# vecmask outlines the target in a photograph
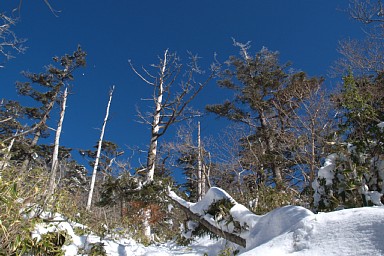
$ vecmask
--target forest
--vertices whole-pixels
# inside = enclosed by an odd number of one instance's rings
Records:
[[[244,235],[254,218],[243,216],[261,216],[286,206],[300,206],[304,215],[363,207],[384,206],[384,47],[383,42],[384,8],[381,1],[361,0],[350,0],[346,10],[352,26],[362,26],[364,38],[340,40],[337,50],[337,58],[330,68],[330,77],[312,76],[282,58],[280,53],[265,47],[253,52],[252,43],[231,38],[233,54],[225,57],[214,55],[211,62],[201,64],[201,56],[188,51],[184,55],[167,49],[152,58],[154,63],[143,63],[139,60],[126,58],[126,72],[135,77],[141,86],[148,88],[146,98],[138,98],[134,116],[142,129],[146,129],[145,147],[127,146],[126,142],[107,139],[114,132],[109,126],[120,85],[110,85],[101,102],[96,103],[104,111],[95,113],[99,122],[93,147],[76,148],[62,143],[67,124],[74,120],[76,113],[71,110],[71,96],[89,68],[87,59],[92,59],[85,46],[79,44],[61,56],[54,56],[42,69],[32,70],[27,64],[20,80],[10,84],[1,84],[0,88],[12,88],[18,95],[14,98],[4,98],[0,91],[0,255],[66,255],[60,248],[69,237],[65,231],[48,232],[39,240],[31,236],[38,225],[55,223],[59,213],[63,220],[84,225],[73,227],[78,234],[95,234],[102,238],[112,234],[127,237],[145,246],[172,241],[184,247],[200,237],[221,238],[248,249],[248,237]],[[7,68],[14,61],[22,59],[29,50],[27,40],[16,29],[23,21],[17,17],[27,11],[21,1],[13,10],[0,10],[0,76],[7,76]],[[79,255],[106,255],[102,242],[95,243]],[[44,13],[60,18],[60,12],[56,11],[52,1],[43,0]],[[204,125],[206,117],[226,128],[215,134],[217,127]],[[219,255],[234,255],[239,252],[223,248]],[[211,101],[207,104],[200,104],[202,94]],[[338,81],[336,86],[330,86],[329,80]],[[83,134],[74,139],[81,143]],[[214,221],[205,220],[208,213]]]

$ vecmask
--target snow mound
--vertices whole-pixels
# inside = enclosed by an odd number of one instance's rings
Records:
[[[375,256],[384,255],[384,245],[382,235],[384,228],[384,207],[368,207],[342,210],[328,213],[315,214],[304,208],[296,206],[287,206],[276,209],[262,216],[255,215],[242,205],[238,204],[224,191],[214,187],[200,203],[191,203],[185,201],[172,192],[169,193],[174,199],[198,213],[204,218],[209,205],[220,199],[229,199],[234,205],[230,210],[231,217],[242,225],[247,224],[247,229],[241,231],[239,235],[246,240],[246,248],[227,242],[223,239],[211,240],[207,237],[197,239],[189,246],[180,246],[172,242],[145,246],[131,239],[123,238],[115,239],[111,237],[102,239],[93,234],[76,235],[72,228],[81,224],[63,222],[63,218],[57,217],[58,223],[42,224],[37,226],[33,236],[38,238],[42,234],[59,230],[66,230],[71,237],[72,243],[62,246],[66,256],[78,256],[80,251],[89,249],[92,243],[100,242],[104,245],[107,255],[118,256],[156,256],[160,255],[169,256],[173,255],[200,256],[205,254],[209,256],[219,255],[222,249],[229,247],[240,252],[236,255],[249,256],[287,256],[348,255],[366,255]]]
[[[294,231],[297,225],[300,226],[302,221],[306,218],[314,215],[312,212],[302,207],[296,206],[287,206],[280,208],[276,209],[265,215],[260,217],[258,221],[251,227],[250,232],[247,238],[247,249],[253,248],[265,243],[274,238],[287,232]]]
[[[281,256],[288,255],[302,256],[309,255],[313,256],[320,255],[384,255],[384,244],[381,234],[384,229],[384,207],[368,207],[342,210],[334,212],[315,214],[305,208],[296,206],[287,206],[276,209],[262,216],[255,215],[242,205],[238,204],[224,191],[218,188],[212,188],[204,199],[196,204],[187,202],[173,194],[172,197],[195,212],[205,218],[204,213],[211,203],[221,199],[228,199],[235,204],[230,211],[233,219],[239,221],[242,225],[246,223],[249,228],[245,231],[241,232],[240,236],[246,239],[246,248],[237,247],[241,253],[237,255],[249,256],[253,255],[264,256],[277,255]],[[209,256],[217,255],[217,244],[205,246]],[[169,255],[184,255],[181,253],[175,253]],[[190,247],[197,246],[196,243]],[[201,240],[198,245],[201,246]]]
[[[271,239],[265,243],[241,254],[244,256],[256,255],[260,256],[275,255],[291,255],[300,256],[309,255],[314,256],[319,255],[366,255],[375,256],[384,255],[384,245],[382,237],[382,231],[384,228],[384,208],[380,207],[372,207],[368,208],[362,208],[350,209],[327,213],[322,213],[315,215],[311,215],[303,219],[282,234]],[[270,226],[281,225],[282,219],[271,223]]]

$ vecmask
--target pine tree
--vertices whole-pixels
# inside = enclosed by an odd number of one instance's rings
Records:
[[[59,58],[54,56],[53,62],[59,64],[60,68],[53,65],[48,66],[46,72],[37,74],[35,73],[23,72],[24,76],[30,80],[29,82],[17,82],[16,85],[19,94],[30,97],[41,106],[29,107],[25,107],[25,114],[31,120],[37,122],[29,128],[19,133],[15,137],[31,135],[30,141],[28,143],[29,151],[22,168],[24,171],[28,167],[29,161],[33,152],[33,148],[37,145],[40,138],[49,136],[47,123],[54,106],[57,101],[59,100],[61,91],[70,81],[74,80],[73,73],[80,67],[85,66],[85,59],[86,53],[80,47],[71,55],[66,55]],[[12,140],[12,136],[4,140]]]
[[[242,157],[241,162],[243,167],[254,172],[258,177],[262,177],[263,184],[270,185],[282,189],[286,180],[286,175],[290,175],[291,165],[295,164],[294,157],[290,152],[294,152],[294,142],[295,134],[291,129],[295,110],[299,108],[302,101],[309,97],[310,92],[320,86],[322,79],[316,78],[308,78],[304,72],[294,72],[290,69],[290,64],[279,64],[278,52],[272,52],[264,48],[254,56],[248,54],[249,44],[234,43],[241,49],[241,57],[232,56],[228,61],[229,66],[222,74],[222,78],[219,82],[219,86],[232,90],[235,95],[233,100],[228,100],[223,103],[214,105],[209,105],[205,108],[210,112],[233,121],[245,124],[252,132],[240,141],[243,149],[240,153]]]

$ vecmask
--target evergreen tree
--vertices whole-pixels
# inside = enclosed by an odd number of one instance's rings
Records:
[[[341,120],[338,133],[341,143],[337,143],[334,148],[337,153],[332,171],[334,179],[326,184],[322,177],[318,177],[318,182],[324,192],[316,207],[327,210],[332,209],[341,205],[348,207],[356,207],[371,204],[380,204],[380,196],[384,191],[384,167],[382,157],[384,153],[384,130],[377,125],[384,119],[384,109],[383,78],[382,74],[375,76],[369,76],[355,77],[351,72],[343,78],[344,84],[340,93],[334,96],[334,100],[339,111]]]
[[[233,121],[246,124],[252,132],[240,141],[243,149],[240,153],[242,157],[241,161],[243,168],[251,170],[260,177],[263,183],[282,189],[288,175],[292,175],[290,166],[296,163],[291,152],[294,152],[295,134],[291,129],[295,110],[299,108],[302,101],[309,97],[310,92],[320,86],[322,79],[316,78],[308,78],[304,72],[295,72],[289,69],[290,64],[279,64],[278,52],[272,52],[264,48],[253,57],[248,54],[249,44],[234,43],[241,49],[241,57],[232,56],[228,61],[229,66],[222,74],[222,78],[219,82],[219,86],[232,90],[235,96],[233,100],[228,100],[221,104],[211,105],[205,107],[208,111]]]
[[[124,154],[124,151],[115,143],[111,141],[103,140],[101,146],[101,150],[100,159],[98,164],[98,168],[97,172],[102,175],[103,179],[105,180],[107,176],[115,176],[119,173],[113,173],[114,169],[113,168],[113,164],[116,160],[116,158]],[[95,150],[81,150],[79,151],[81,155],[86,157],[89,159],[88,163],[93,169],[97,153],[98,144],[96,143],[94,146]]]
[[[16,85],[19,94],[30,97],[41,106],[27,107],[25,109],[25,113],[30,120],[35,123],[28,129],[19,133],[18,137],[27,135],[31,135],[29,142],[28,141],[29,151],[26,160],[23,164],[23,170],[27,168],[33,149],[37,144],[40,138],[49,136],[47,122],[50,117],[51,113],[56,102],[60,100],[60,95],[61,91],[70,81],[74,80],[73,72],[80,67],[85,66],[85,59],[86,53],[80,47],[71,55],[67,55],[53,58],[54,63],[59,64],[60,68],[53,65],[48,66],[46,72],[37,74],[35,73],[23,72],[24,76],[30,80],[27,82],[17,82]]]
[[[177,160],[177,164],[180,165],[183,170],[183,174],[185,175],[186,182],[182,184],[182,186],[188,196],[188,201],[196,202],[198,198],[197,188],[198,184],[197,185],[198,179],[197,174],[198,154],[196,148],[190,145],[185,145],[180,149],[185,149],[179,153],[180,155]]]

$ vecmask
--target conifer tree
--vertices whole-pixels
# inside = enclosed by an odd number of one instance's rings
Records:
[[[31,81],[25,82],[17,82],[16,86],[20,95],[31,97],[40,106],[28,107],[25,108],[25,112],[28,118],[36,122],[29,128],[19,133],[16,137],[30,135],[31,137],[28,143],[29,153],[24,161],[22,169],[26,170],[34,147],[35,147],[41,137],[45,137],[49,136],[47,123],[55,104],[59,99],[60,93],[64,86],[68,86],[70,81],[74,80],[74,73],[77,68],[85,66],[85,59],[86,53],[80,47],[71,55],[67,55],[53,58],[54,63],[59,64],[60,68],[50,64],[45,73],[34,73],[24,72],[23,75]],[[12,140],[12,136],[4,140]]]
[[[344,82],[343,87],[340,93],[335,95],[333,99],[339,111],[340,124],[338,132],[340,144],[338,142],[334,148],[338,153],[337,162],[337,167],[334,171],[335,175],[335,179],[332,185],[337,192],[333,192],[333,198],[339,200],[333,205],[359,206],[369,204],[367,197],[371,194],[384,193],[384,170],[382,164],[382,157],[384,153],[384,130],[378,126],[384,119],[384,109],[383,78],[382,74],[366,76],[356,77],[350,72],[343,80]]]
[[[232,90],[235,96],[233,100],[228,100],[221,104],[209,105],[205,108],[210,112],[233,121],[246,124],[252,132],[241,140],[243,149],[240,153],[242,157],[242,166],[249,170],[253,170],[261,179],[264,184],[272,184],[281,189],[284,185],[286,176],[290,170],[290,165],[294,164],[291,158],[294,146],[294,134],[290,130],[292,123],[293,111],[299,108],[302,101],[309,96],[310,92],[320,86],[322,79],[316,78],[308,78],[304,72],[293,72],[289,70],[290,64],[279,64],[278,52],[272,52],[264,48],[254,56],[248,55],[249,44],[233,43],[240,48],[241,57],[232,56],[228,61],[229,66],[222,74],[222,78],[219,82],[219,86]]]

